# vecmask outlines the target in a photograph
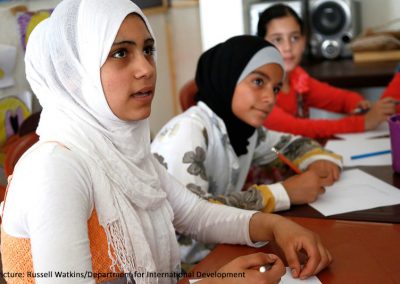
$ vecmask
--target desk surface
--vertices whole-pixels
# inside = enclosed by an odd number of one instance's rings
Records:
[[[363,63],[356,63],[351,59],[343,59],[339,60],[309,61],[302,62],[302,67],[313,77],[319,80],[330,84],[334,86],[345,88],[381,87],[387,85],[393,77],[395,68],[399,62],[395,61]]]
[[[400,224],[394,224],[345,221],[322,219],[290,217],[292,220],[319,234],[325,246],[329,249],[333,256],[334,260],[332,264],[326,269],[320,272],[317,276],[322,283],[327,284],[348,284],[361,283],[365,284],[388,283],[400,283],[400,271],[399,267],[400,253]],[[272,243],[259,249],[235,245],[218,245],[205,259],[195,266],[193,271],[209,272],[215,271],[228,262],[238,256],[253,253],[259,251],[275,253],[283,257],[277,246]],[[185,278],[178,283],[180,284],[189,283]]]
[[[360,221],[385,222],[388,223],[400,223],[400,204],[398,205],[388,206],[346,213],[326,217],[308,205],[293,206],[290,210],[278,213],[284,217],[285,216],[321,218]],[[395,174],[391,166],[378,166],[368,167],[357,167],[360,169],[400,189],[400,174]],[[400,238],[399,240],[399,246],[400,244]]]

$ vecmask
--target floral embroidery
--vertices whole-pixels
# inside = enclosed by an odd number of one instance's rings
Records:
[[[319,143],[316,141],[309,138],[299,138],[292,142],[283,152],[290,160],[294,160],[297,158],[302,156],[312,150],[321,147]]]
[[[229,143],[229,138],[227,134],[224,134],[221,139],[222,143],[224,147],[228,147],[227,146]]]
[[[206,192],[201,189],[201,187],[196,185],[192,183],[190,183],[186,185],[186,188],[192,192],[193,193],[202,198],[204,198],[206,194]]]
[[[158,139],[161,141],[170,136],[174,136],[179,130],[179,123],[176,123],[171,126],[163,128],[161,131],[158,135]]]
[[[254,188],[249,188],[249,190],[245,191],[238,192],[234,192],[227,195],[215,197],[214,199],[220,202],[229,206],[245,209],[250,210],[261,210],[263,207],[263,199],[261,195],[260,191]]]
[[[263,142],[266,140],[266,133],[262,127],[260,127],[256,129],[257,133],[257,138],[256,147],[257,147]]]
[[[281,151],[290,141],[292,137],[292,135],[283,135],[280,137],[280,141],[275,145],[274,146],[275,149],[279,151]]]
[[[196,176],[199,175],[202,179],[207,181],[206,169],[205,168],[204,163],[206,156],[205,150],[201,147],[197,147],[196,146],[195,151],[191,151],[187,152],[184,154],[182,162],[185,163],[189,163],[190,165],[187,169],[188,173],[189,173]]]
[[[208,134],[206,128],[203,128],[202,132],[205,142],[207,148],[208,146],[208,142],[209,144],[208,139]]]
[[[293,87],[296,93],[297,101],[297,106],[298,110],[297,113],[297,117],[309,117],[309,110],[307,104],[306,104],[304,95],[309,92],[309,75],[301,69],[297,68],[292,75],[292,81]]]
[[[293,85],[296,91],[301,94],[309,92],[309,76],[307,73],[300,69],[295,70],[297,71],[294,75]]]
[[[168,166],[163,156],[157,153],[153,153],[153,155],[161,165],[165,167],[167,170],[168,168]]]

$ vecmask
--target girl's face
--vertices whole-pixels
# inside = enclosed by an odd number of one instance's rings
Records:
[[[134,121],[144,119],[150,115],[156,80],[156,73],[155,62],[153,57],[154,51],[154,41],[141,17],[134,14],[129,14],[124,20],[117,34],[107,58],[100,71],[101,80],[104,93],[108,104],[112,111],[119,119],[127,121]]]
[[[269,64],[266,64],[256,69],[247,76],[236,86],[232,100],[232,111],[237,117],[246,123],[256,128],[262,126],[264,121],[270,112],[271,112],[274,105],[276,96],[279,92],[282,84],[283,71],[280,65],[273,63]]]
[[[299,25],[293,16],[287,16],[286,17],[278,18],[271,20],[268,24],[266,28],[267,32],[265,39],[269,41],[275,45],[279,50],[284,60],[285,64],[285,68],[287,73],[291,72],[300,62],[305,48],[305,37],[301,34],[301,30]]]

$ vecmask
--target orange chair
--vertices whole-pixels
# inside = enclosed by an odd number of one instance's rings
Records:
[[[13,173],[14,167],[19,159],[26,150],[39,140],[38,136],[35,132],[31,132],[23,136],[18,136],[4,146],[5,153],[4,168],[4,172],[7,177]]]
[[[194,98],[197,92],[197,87],[194,79],[188,81],[180,90],[179,94],[179,98],[182,111],[184,111],[196,104],[196,102]]]

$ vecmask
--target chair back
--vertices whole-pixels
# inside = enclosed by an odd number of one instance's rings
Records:
[[[5,149],[4,172],[6,177],[13,173],[14,167],[19,159],[27,149],[28,149],[39,140],[38,135],[34,132],[32,132],[22,136],[18,136],[14,139],[7,145],[6,144]]]
[[[194,79],[192,79],[186,83],[180,90],[179,95],[180,104],[182,111],[184,111],[196,104],[195,97],[195,96],[197,92],[197,87]]]

